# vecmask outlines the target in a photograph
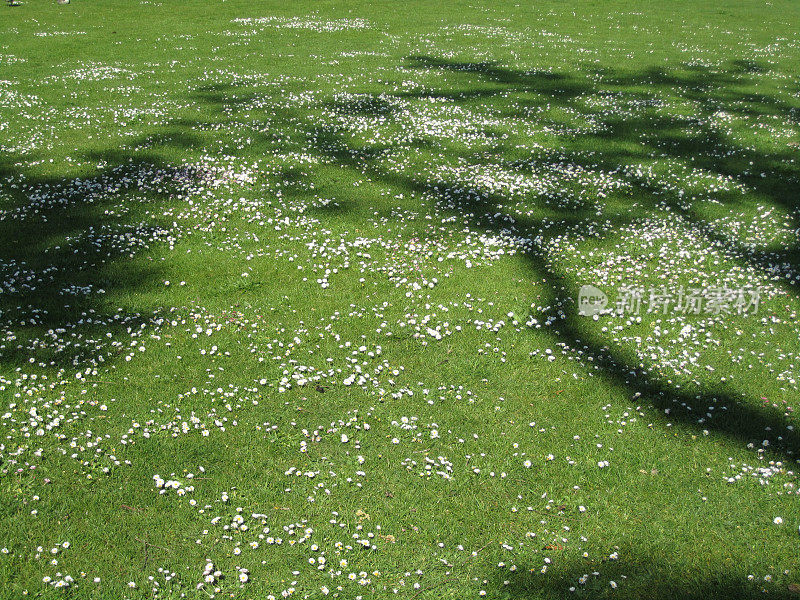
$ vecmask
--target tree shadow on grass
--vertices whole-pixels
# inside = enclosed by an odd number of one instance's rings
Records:
[[[92,176],[67,178],[27,175],[9,159],[0,162],[0,181],[16,183],[3,186],[5,205],[0,217],[0,315],[3,325],[0,364],[9,367],[30,363],[38,367],[71,373],[113,358],[124,350],[108,346],[119,333],[139,329],[151,319],[127,305],[112,309],[105,300],[107,294],[125,295],[149,287],[158,276],[158,267],[133,260],[135,255],[152,245],[167,244],[173,235],[169,228],[143,219],[148,209],[172,201],[174,194],[201,176],[190,168],[166,166],[154,156],[139,154],[135,157],[114,152],[93,157],[111,165]]]
[[[170,202],[172,184],[203,175],[120,152],[106,155],[112,166],[87,180],[30,177],[21,188],[3,188],[17,209],[27,210],[31,220],[16,219],[13,209],[0,220],[0,261],[4,284],[0,312],[17,339],[0,351],[0,365],[17,366],[42,345],[40,364],[66,369],[84,366],[91,354],[60,350],[46,340],[48,330],[80,331],[90,348],[93,335],[136,325],[136,313],[113,313],[91,293],[64,294],[72,286],[102,286],[119,290],[146,288],[158,273],[127,262],[129,246],[114,233],[131,227],[145,241],[154,235],[128,215],[104,215],[102,211],[119,206],[119,194],[140,191],[142,177],[152,178],[153,163],[163,172],[164,186],[148,186],[147,202]],[[653,99],[664,93],[697,102],[704,112],[723,110],[746,116],[773,113],[793,120],[794,108],[777,99],[730,89],[756,71],[736,65],[722,73],[647,71],[636,73],[604,71],[611,90],[647,107],[644,115],[621,115],[588,106],[585,100],[608,91],[588,79],[567,74],[507,69],[487,62],[463,63],[428,57],[410,57],[410,67],[460,74],[459,86],[397,94],[398,99],[442,98],[464,104],[479,100],[520,121],[533,119],[514,98],[523,94],[527,109],[554,103],[601,123],[599,131],[580,135],[583,145],[602,149],[591,153],[580,147],[559,149],[560,160],[589,169],[611,172],[621,165],[662,157],[688,162],[713,173],[746,182],[757,195],[789,212],[796,210],[797,170],[791,165],[792,152],[759,153],[731,142],[702,119],[675,120],[661,116]],[[553,219],[512,215],[503,207],[507,199],[456,180],[435,180],[387,169],[381,161],[392,146],[375,142],[357,145],[338,130],[288,112],[256,125],[255,130],[268,130],[268,124],[289,125],[294,137],[283,144],[312,153],[329,164],[356,173],[364,173],[386,185],[429,199],[438,210],[462,217],[473,228],[525,238],[524,257],[532,279],[546,283],[547,291],[540,304],[564,308],[549,332],[556,343],[582,352],[595,375],[638,403],[672,411],[669,419],[696,430],[704,428],[743,444],[770,438],[775,455],[795,456],[800,447],[798,433],[787,430],[784,417],[727,387],[703,393],[687,392],[645,368],[623,347],[613,347],[583,320],[567,312],[574,304],[575,282],[551,260],[546,250],[547,239],[568,229],[577,230],[597,216],[593,205],[578,205]],[[747,597],[755,593],[728,575],[721,575],[699,590],[688,589],[680,574],[665,572],[664,565],[654,562],[616,563],[603,569],[603,585],[589,591],[601,596],[607,593],[607,580],[641,579],[651,586],[641,596],[654,598]],[[743,263],[766,272],[777,263],[787,263],[784,281],[792,292],[796,291],[797,245],[774,253],[749,253],[734,236],[709,228],[702,215],[641,178],[627,176],[642,192],[646,210],[654,212],[665,197],[688,224]],[[581,566],[569,566],[551,579],[529,576],[506,577],[510,598],[560,597],[589,570]],[[240,111],[253,110],[255,96],[226,85],[199,90],[195,99],[223,122]],[[383,96],[353,102],[334,100],[326,107],[335,113],[380,118],[397,117],[393,104]],[[178,131],[145,142],[195,150],[200,140],[188,132],[200,124],[182,120]],[[11,160],[0,164],[0,181],[16,181],[20,172]],[[621,214],[608,216],[613,229],[632,224],[631,217]],[[265,135],[256,147],[266,152],[281,145]],[[439,146],[466,160],[488,164],[487,159]],[[694,127],[704,134],[701,140],[688,141],[682,131]],[[425,150],[437,147],[422,140],[412,149]],[[53,200],[55,204],[40,213],[36,204]],[[759,173],[768,171],[775,180],[763,181]],[[287,180],[301,177],[297,172],[286,171]],[[704,417],[715,406],[714,418]]]
[[[712,72],[648,69],[638,73],[604,70],[610,89],[573,74],[515,70],[484,62],[456,62],[425,56],[410,57],[408,68],[459,73],[459,80],[444,89],[394,94],[400,101],[445,96],[453,103],[471,103],[477,90],[481,103],[522,121],[533,119],[515,100],[542,106],[555,103],[603,125],[596,131],[581,134],[579,145],[559,149],[553,159],[590,170],[615,173],[642,192],[638,199],[651,214],[666,200],[689,227],[737,260],[763,272],[783,273],[783,284],[796,291],[799,252],[797,244],[774,252],[748,249],[726,232],[711,228],[693,205],[635,175],[620,175],[618,166],[665,157],[694,164],[709,172],[743,181],[759,196],[795,215],[797,171],[788,152],[761,153],[736,145],[707,123],[710,110],[744,114],[770,112],[789,118],[795,109],[781,100],[731,89],[754,71],[737,66]],[[16,322],[30,342],[6,345],[1,361],[15,364],[37,346],[48,330],[63,329],[98,313],[97,321],[113,324],[116,318],[92,294],[64,291],[76,287],[145,288],[157,274],[126,261],[125,228],[135,237],[151,240],[155,235],[125,215],[107,219],[102,210],[118,203],[119,195],[139,189],[144,170],[156,165],[165,183],[148,188],[148,202],[169,202],[171,184],[203,175],[163,164],[156,158],[111,151],[106,157],[113,166],[88,180],[30,179],[23,188],[5,189],[19,206],[34,210],[38,197],[55,200],[54,212],[25,222],[8,212],[0,222],[1,260],[6,282],[0,308],[7,322]],[[532,279],[547,282],[548,290],[542,305],[573,307],[576,283],[550,260],[546,250],[548,238],[568,230],[580,231],[582,225],[596,219],[596,206],[576,205],[553,218],[512,216],[503,207],[507,199],[454,180],[432,181],[424,177],[388,170],[381,160],[395,149],[388,143],[356,143],[337,129],[304,117],[301,111],[288,109],[266,116],[264,122],[250,121],[254,132],[284,126],[292,135],[279,142],[263,133],[254,148],[264,153],[286,146],[315,154],[327,164],[370,176],[387,185],[430,199],[437,209],[466,218],[472,227],[525,239],[524,251]],[[581,352],[590,360],[592,372],[629,397],[639,397],[695,429],[710,429],[744,442],[773,441],[773,450],[793,457],[800,448],[798,433],[787,429],[784,418],[724,386],[702,393],[685,391],[644,367],[623,347],[612,347],[582,319],[562,310],[550,331],[556,343]],[[199,88],[192,98],[223,124],[243,113],[256,113],[262,97],[238,86],[218,85]],[[333,99],[324,109],[335,114],[383,119],[402,118],[389,93],[349,100]],[[196,150],[202,139],[193,134],[201,124],[183,120],[153,143]],[[676,120],[660,114],[659,95],[698,101],[702,115]],[[644,107],[631,115],[593,107],[587,100],[608,92]],[[476,164],[498,164],[430,140],[411,140],[407,150],[423,152],[439,150]],[[57,351],[47,366],[76,367],[84,356]],[[613,229],[633,224],[631,216],[621,213],[608,216],[608,225]],[[19,170],[9,160],[0,165],[2,179],[12,180]],[[699,128],[704,137],[693,141],[683,135],[686,128]],[[536,167],[540,158],[526,166],[515,163],[519,170]],[[298,172],[286,172],[288,179],[298,180]],[[768,171],[772,177],[765,182],[759,173]],[[336,213],[352,209],[339,205]],[[586,153],[584,145],[598,150]]]
[[[606,72],[616,93],[645,106],[642,113],[632,116],[586,107],[586,98],[604,92],[597,86],[568,74],[514,71],[488,63],[453,62],[432,57],[410,56],[410,68],[457,72],[464,77],[446,89],[396,94],[400,98],[446,98],[453,103],[470,102],[479,96],[482,104],[490,105],[497,97],[503,110],[517,94],[542,96],[541,104],[558,103],[604,124],[598,132],[585,134],[587,146],[600,149],[594,152],[562,150],[558,159],[584,168],[619,173],[618,166],[661,157],[688,163],[710,173],[744,182],[756,196],[784,209],[797,224],[797,173],[790,150],[762,153],[735,144],[707,123],[711,110],[743,114],[777,113],[788,119],[795,109],[781,100],[730,89],[749,71],[736,64],[730,70],[708,73],[702,71],[674,72],[651,68],[640,74]],[[763,439],[770,440],[772,451],[792,457],[800,450],[800,434],[787,428],[786,418],[722,383],[707,391],[685,391],[646,367],[622,347],[613,347],[579,316],[562,311],[551,330],[554,340],[564,347],[582,351],[594,373],[625,395],[668,412],[670,421],[678,421],[697,431],[708,429],[742,442],[760,445]],[[472,226],[498,234],[506,233],[537,242],[525,244],[525,256],[533,280],[548,282],[548,293],[542,305],[573,307],[578,283],[551,262],[545,248],[547,237],[568,229],[576,230],[597,217],[593,207],[577,207],[561,215],[554,229],[544,218],[511,216],[502,207],[507,199],[455,181],[432,181],[403,173],[390,172],[377,161],[375,149],[350,146],[342,133],[316,124],[310,137],[316,151],[343,167],[359,171],[393,187],[431,199],[437,207],[466,218]],[[685,225],[731,258],[768,275],[779,275],[782,284],[796,298],[800,251],[796,244],[776,251],[755,250],[728,233],[711,227],[690,202],[681,202],[675,191],[661,189],[634,175],[626,175],[627,181],[641,191],[638,198],[653,215],[662,203],[672,204]],[[658,113],[659,103],[648,102],[662,94],[698,101],[702,115],[676,120]],[[356,109],[333,102],[328,108],[362,116],[372,104],[363,100]],[[633,218],[619,213],[608,218],[613,229],[634,224]],[[703,132],[699,139],[688,138],[685,131],[694,127]],[[384,99],[375,116],[390,114]],[[463,157],[480,165],[481,159],[462,152]],[[526,113],[505,113],[520,119],[531,119]],[[619,145],[639,149],[621,151]]]
[[[583,134],[582,147],[597,149],[586,156],[580,151],[565,151],[565,159],[586,168],[614,172],[622,165],[659,159],[678,160],[709,173],[746,185],[754,197],[779,207],[789,216],[795,229],[800,232],[800,204],[796,198],[800,186],[800,171],[794,162],[800,155],[792,147],[766,152],[735,142],[712,121],[715,115],[728,114],[748,117],[765,115],[797,123],[800,116],[800,107],[770,96],[739,89],[750,81],[746,76],[768,72],[755,61],[735,61],[728,70],[691,69],[673,73],[661,68],[649,68],[640,73],[615,72],[606,68],[603,86],[564,74],[528,72],[505,68],[489,63],[461,63],[424,56],[413,56],[408,58],[411,68],[464,72],[481,82],[502,84],[487,94],[487,98],[512,98],[532,93],[542,96],[540,101],[525,99],[523,103],[541,106],[555,103],[602,124],[598,131]],[[670,201],[687,224],[732,256],[761,270],[779,274],[782,285],[791,287],[795,294],[800,286],[800,244],[769,250],[750,248],[733,236],[710,227],[694,205],[677,201],[674,192],[658,188],[641,178],[627,175],[627,180],[645,192],[653,202]],[[654,101],[653,107],[630,115],[587,106],[586,100],[605,93],[620,94],[625,101],[645,107]],[[679,118],[659,113],[661,95],[696,103],[698,114]],[[475,82],[467,80],[456,90],[448,91],[448,98],[464,100]],[[531,119],[529,112],[520,112],[512,107],[505,112],[506,116],[523,119]],[[720,192],[718,197],[731,199],[733,195]],[[419,92],[416,96],[427,97],[429,92]]]
[[[630,560],[585,561],[582,565],[575,561],[562,564],[558,561],[541,574],[541,565],[529,567],[519,564],[516,572],[509,572],[506,568],[501,575],[498,568],[489,576],[487,585],[496,590],[491,597],[517,600],[587,598],[646,598],[650,600],[729,600],[762,597],[768,592],[768,597],[783,599],[797,598],[797,594],[786,588],[762,580],[749,582],[744,575],[738,577],[724,569],[709,567],[712,571],[703,582],[687,580],[683,568],[669,563],[666,557],[661,560],[649,557]]]

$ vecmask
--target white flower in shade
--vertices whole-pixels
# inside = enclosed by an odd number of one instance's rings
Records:
[[[780,517],[775,517],[773,521],[776,525],[780,525],[783,524],[783,519]]]

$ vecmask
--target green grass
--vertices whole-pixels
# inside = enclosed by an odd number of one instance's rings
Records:
[[[143,598],[341,598],[687,598],[792,597],[798,587],[798,391],[800,83],[800,11],[796,3],[743,1],[704,6],[686,2],[317,2],[75,1],[65,6],[31,0],[0,11],[0,547],[0,597]],[[578,314],[578,289],[587,283],[606,291],[613,308],[622,286],[653,288],[761,290],[756,314],[604,313],[593,319]],[[207,560],[220,574],[205,582]]]

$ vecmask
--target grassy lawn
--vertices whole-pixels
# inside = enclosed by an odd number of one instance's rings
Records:
[[[70,5],[30,0],[0,11],[0,598],[412,598],[791,598],[800,593],[798,384],[800,380],[800,5],[789,0],[721,2],[491,2],[74,0]]]

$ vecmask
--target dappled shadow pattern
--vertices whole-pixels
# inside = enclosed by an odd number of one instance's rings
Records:
[[[0,181],[6,181],[4,210],[0,217],[0,317],[7,328],[0,349],[0,363],[12,366],[31,362],[42,368],[74,371],[96,365],[99,350],[109,362],[124,348],[103,348],[120,333],[139,330],[153,317],[138,313],[133,306],[110,306],[103,300],[108,293],[125,294],[149,288],[158,277],[159,267],[132,260],[139,251],[171,241],[172,233],[169,227],[140,219],[147,208],[164,205],[203,175],[186,166],[175,167],[161,163],[156,157],[139,154],[135,157],[113,152],[91,157],[110,165],[91,176],[64,178],[27,175],[13,164],[11,158],[0,159]]]
[[[580,167],[616,173],[644,192],[637,198],[650,212],[663,205],[671,206],[686,225],[734,259],[776,276],[795,294],[800,281],[800,250],[797,245],[767,251],[749,248],[733,236],[710,226],[692,203],[639,177],[619,174],[618,166],[665,157],[747,184],[755,196],[785,209],[797,221],[798,172],[793,148],[762,153],[735,143],[711,124],[710,117],[720,111],[747,116],[769,114],[796,121],[799,107],[746,89],[748,78],[761,72],[756,64],[732,64],[729,69],[668,71],[656,68],[627,72],[602,69],[603,86],[587,75],[509,69],[489,62],[458,62],[426,56],[411,56],[405,65],[407,69],[452,72],[460,76],[444,88],[394,92],[396,98],[445,97],[456,103],[482,102],[510,118],[531,121],[530,106],[561,105],[602,125],[563,146],[557,158]],[[6,190],[20,207],[30,206],[37,194],[65,198],[70,209],[25,220],[6,217],[0,223],[7,288],[11,273],[22,274],[20,284],[0,295],[0,308],[5,318],[36,334],[84,319],[103,308],[89,294],[66,298],[64,290],[72,286],[138,288],[153,280],[156,272],[126,261],[124,249],[115,248],[114,231],[140,226],[124,217],[102,220],[104,203],[138,187],[142,165],[158,165],[166,180],[148,191],[148,202],[167,202],[171,197],[170,185],[197,176],[138,153],[130,156],[115,151],[104,158],[113,165],[87,182],[44,179],[27,180],[24,186]],[[545,305],[570,307],[577,283],[553,265],[544,249],[547,237],[565,229],[576,229],[596,215],[594,206],[577,206],[559,216],[556,228],[542,218],[512,216],[501,208],[504,198],[452,181],[436,181],[387,170],[381,159],[394,150],[388,143],[355,143],[337,129],[303,117],[302,111],[287,108],[254,120],[253,131],[267,131],[269,125],[291,125],[292,139],[276,141],[264,133],[253,147],[263,153],[287,143],[324,158],[329,163],[370,175],[391,186],[430,198],[442,209],[470,217],[473,226],[497,233],[507,232],[540,240],[525,247],[532,278],[550,284]],[[784,431],[783,439],[773,439],[773,449],[793,456],[800,447],[798,432],[786,431],[783,417],[753,402],[742,402],[740,393],[721,387],[702,394],[681,390],[640,366],[622,347],[611,347],[579,318],[563,313],[551,330],[554,340],[591,358],[595,373],[628,395],[672,411],[671,420],[681,419],[693,428],[700,427],[698,416],[708,414],[710,407],[727,406],[701,425],[743,441],[759,442],[771,432]],[[214,85],[196,89],[192,98],[222,123],[245,110],[253,120],[256,93],[236,85]],[[351,100],[331,100],[326,109],[335,113],[381,118],[396,116],[391,93]],[[162,137],[164,146],[197,149],[197,122],[175,120]],[[661,113],[660,96],[696,101],[698,114],[677,120]],[[595,107],[586,99],[616,94],[643,108],[629,115]],[[423,139],[413,142],[416,150],[437,148],[477,163],[485,159]],[[10,158],[0,164],[1,179],[14,182],[20,173]],[[634,221],[628,213],[607,215],[612,227],[622,227]],[[2,360],[16,362],[30,351],[24,348],[5,349]],[[45,275],[34,286],[23,282],[25,270]],[[88,202],[72,202],[69,193],[87,193]],[[535,165],[509,161],[505,164],[522,171]],[[70,355],[68,363],[77,367],[82,358]],[[729,193],[719,192],[719,201],[733,201]],[[140,230],[141,238],[152,238],[157,232]]]
[[[650,213],[665,205],[671,207],[690,229],[736,260],[778,277],[792,293],[797,293],[800,252],[798,245],[766,251],[749,248],[733,236],[711,227],[691,202],[642,178],[619,173],[619,166],[666,156],[746,184],[757,197],[781,207],[797,221],[798,171],[793,161],[796,151],[790,148],[763,153],[736,144],[710,124],[710,116],[719,111],[745,115],[775,114],[786,119],[796,119],[798,109],[782,100],[740,89],[757,70],[754,65],[732,64],[729,69],[669,71],[651,68],[631,73],[604,68],[602,87],[590,75],[514,70],[486,62],[457,62],[425,56],[409,57],[406,68],[457,73],[459,78],[442,89],[393,93],[396,98],[445,97],[458,104],[478,101],[511,118],[532,121],[530,105],[561,105],[602,125],[565,144],[552,158],[588,169],[614,171],[642,192],[637,199]],[[526,246],[525,254],[533,280],[548,282],[548,295],[539,302],[543,305],[570,307],[578,284],[553,264],[544,250],[548,237],[569,229],[576,230],[596,216],[596,206],[576,206],[560,214],[554,228],[552,219],[512,216],[503,209],[504,198],[452,181],[431,181],[417,175],[387,170],[381,159],[394,150],[389,143],[355,143],[348,135],[286,106],[258,117],[264,96],[239,85],[213,85],[196,89],[192,98],[222,123],[246,111],[254,132],[282,128],[291,133],[289,139],[261,134],[248,151],[269,152],[289,145],[323,158],[327,163],[368,175],[390,186],[431,199],[438,208],[469,218],[472,226],[496,233],[505,232],[539,240]],[[96,178],[105,188],[85,207],[71,205],[69,214],[26,224],[10,218],[0,222],[2,237],[13,242],[5,245],[2,261],[8,267],[46,272],[50,264],[57,267],[54,275],[34,289],[23,288],[0,297],[0,309],[7,316],[34,319],[24,326],[42,331],[76,321],[97,308],[88,297],[79,302],[65,302],[62,292],[69,283],[138,288],[151,281],[155,274],[108,255],[108,248],[83,234],[98,228],[104,193],[120,194],[128,190],[139,164],[153,164],[179,178],[196,176],[159,162],[157,158],[116,154],[106,157],[113,166]],[[794,456],[800,448],[799,433],[786,430],[784,417],[722,385],[703,393],[684,391],[643,367],[621,347],[613,347],[578,317],[563,312],[550,330],[555,342],[580,351],[592,361],[593,373],[619,389],[622,394],[671,412],[669,420],[681,420],[692,428],[710,429],[748,443],[776,436],[768,432],[783,432],[782,439],[772,439],[772,450]],[[391,93],[349,100],[333,99],[325,109],[338,114],[385,118],[397,117]],[[182,119],[164,131],[163,145],[195,150],[200,141],[195,134],[200,124]],[[696,101],[699,114],[677,120],[661,114],[660,96]],[[630,115],[594,107],[586,98],[618,94],[644,108]],[[477,163],[489,160],[427,139],[415,140],[412,149],[445,151]],[[70,182],[41,179],[27,182],[26,192],[13,191],[21,207],[33,190],[70,188]],[[614,229],[632,224],[634,218],[629,213],[603,215]],[[492,161],[522,171],[535,167],[499,155]],[[150,202],[167,202],[171,194],[167,185],[150,191]],[[19,173],[10,160],[0,165],[2,177],[12,180]],[[728,192],[719,192],[720,202],[734,201]],[[2,360],[19,360],[19,355],[6,352]],[[714,406],[726,408],[705,419]],[[702,135],[687,135],[689,129]],[[336,212],[348,210],[340,204]]]
[[[505,117],[532,121],[531,109],[547,105],[563,106],[602,125],[566,143],[559,156],[574,165],[611,172],[621,165],[665,156],[746,184],[757,197],[784,209],[797,222],[798,169],[793,161],[797,154],[791,147],[763,153],[735,143],[710,123],[710,116],[720,111],[746,116],[773,114],[797,123],[799,109],[779,99],[742,89],[748,77],[765,72],[761,65],[741,62],[715,71],[688,69],[676,72],[655,68],[633,73],[603,69],[601,86],[588,71],[585,76],[539,71],[517,71],[486,62],[457,62],[426,56],[410,56],[405,68],[453,73],[463,78],[454,86],[394,93],[398,99],[442,98],[455,103],[489,103]],[[116,152],[105,157],[112,166],[90,179],[98,183],[96,192],[81,179],[29,178],[23,187],[2,188],[18,208],[29,210],[37,195],[47,190],[49,198],[64,198],[68,211],[55,207],[34,218],[16,220],[10,212],[0,221],[1,261],[6,288],[0,296],[0,314],[21,336],[20,342],[2,349],[0,360],[8,366],[28,359],[36,348],[25,343],[45,336],[48,330],[67,329],[80,322],[97,321],[97,335],[119,324],[120,329],[138,325],[136,312],[112,312],[92,294],[64,295],[69,286],[91,286],[120,290],[145,288],[159,273],[126,260],[126,253],[115,246],[115,236],[93,235],[107,227],[117,231],[140,226],[136,220],[122,214],[110,221],[102,213],[113,197],[138,190],[143,165],[155,165],[165,173],[164,186],[150,187],[147,202],[169,203],[174,182],[203,176],[137,153],[130,156]],[[380,160],[394,149],[385,143],[357,144],[338,130],[305,117],[298,109],[252,118],[252,94],[238,86],[211,86],[195,91],[193,99],[222,122],[241,111],[251,112],[254,133],[287,123],[293,137],[278,142],[263,133],[252,147],[263,154],[283,144],[294,145],[340,168],[366,174],[391,187],[431,199],[438,208],[469,219],[470,226],[495,233],[507,232],[540,240],[525,246],[525,260],[532,278],[548,286],[542,305],[570,307],[577,283],[553,264],[544,248],[547,238],[558,232],[541,218],[512,216],[503,209],[504,198],[450,180],[434,181],[388,170]],[[622,347],[614,347],[578,317],[563,312],[548,331],[556,343],[581,351],[593,366],[593,373],[636,402],[671,411],[669,419],[693,429],[708,429],[743,444],[771,438],[771,452],[795,457],[800,447],[800,433],[786,430],[784,417],[728,386],[701,393],[685,391],[642,366]],[[732,235],[712,228],[690,202],[632,175],[625,176],[644,193],[640,199],[649,211],[666,204],[702,237],[744,264],[781,277],[790,293],[797,294],[800,251],[797,245],[768,251],[748,248]],[[753,596],[756,592],[724,573],[700,590],[687,590],[679,573],[665,572],[664,566],[656,562],[618,563],[603,570],[603,577],[647,580],[652,587],[642,595],[651,598],[728,598]],[[560,597],[589,570],[579,564],[548,580],[528,574],[511,577],[508,587],[495,582],[513,598]],[[384,96],[355,101],[331,100],[326,109],[341,114],[387,118],[395,115],[395,105]],[[192,133],[201,123],[174,120],[161,138],[146,138],[145,143],[196,150],[201,141]],[[645,107],[643,112],[625,115],[593,107],[586,98],[616,93]],[[699,114],[679,120],[661,114],[658,100],[662,94],[697,103]],[[578,206],[558,216],[558,231],[579,227],[596,216],[596,207]],[[86,355],[57,352],[35,360],[61,369],[83,366]],[[18,181],[21,171],[10,158],[0,162],[0,181]],[[632,224],[632,217],[624,213],[607,216],[614,228]],[[477,162],[485,159],[439,145],[438,151],[449,151]],[[69,194],[73,188],[89,194],[85,203]],[[419,140],[416,149],[438,148],[432,141]],[[712,407],[728,407],[700,423]],[[157,232],[141,231],[142,239],[152,239]],[[35,274],[35,281],[27,281],[26,271]],[[722,203],[734,199],[720,192]],[[285,178],[301,177],[287,170]],[[508,158],[508,164],[525,169]]]
[[[467,63],[422,56],[409,57],[409,68],[452,71],[463,74],[464,80],[445,89],[397,93],[401,98],[446,98],[455,102],[492,102],[512,118],[531,119],[528,112],[519,112],[508,97],[541,95],[540,104],[560,103],[603,124],[599,131],[582,134],[581,146],[560,152],[562,160],[589,169],[613,171],[623,164],[660,157],[677,159],[714,174],[732,178],[747,185],[754,195],[785,209],[798,227],[797,193],[800,173],[793,161],[796,154],[791,148],[766,154],[734,143],[708,123],[712,114],[721,111],[745,115],[777,114],[785,119],[795,119],[798,109],[784,101],[735,89],[743,75],[758,71],[735,64],[730,70],[713,72],[693,70],[670,73],[663,69],[647,69],[639,73],[605,72],[606,82],[603,87],[574,75],[511,70],[488,62]],[[750,444],[770,439],[773,449],[794,457],[800,449],[799,432],[787,430],[784,417],[722,384],[707,392],[685,391],[642,366],[621,347],[612,347],[580,318],[563,312],[551,331],[555,341],[584,353],[594,367],[594,373],[619,389],[625,395],[669,412],[669,421],[681,421],[695,430],[710,429]],[[451,181],[430,181],[388,171],[373,159],[383,148],[348,146],[346,138],[330,128],[315,126],[308,136],[317,151],[343,166],[362,171],[392,186],[430,198],[459,216],[469,215],[473,226],[497,233],[510,232],[525,237],[538,236],[541,242],[526,247],[526,256],[533,280],[548,282],[550,294],[539,302],[544,305],[570,307],[579,284],[552,264],[543,248],[546,237],[558,233],[541,219],[510,217],[502,208],[504,198]],[[795,295],[800,285],[800,249],[797,245],[769,251],[751,249],[732,236],[711,227],[693,205],[682,200],[676,191],[663,190],[644,180],[628,174],[628,181],[647,194],[638,198],[652,213],[660,203],[673,207],[686,225],[730,257],[775,277]],[[587,106],[585,100],[590,94],[623,93],[626,100],[653,107],[638,115],[619,115]],[[678,121],[659,114],[661,94],[697,101],[700,113]],[[560,215],[558,232],[579,227],[597,216],[593,207],[582,207]],[[622,213],[608,217],[615,228],[630,225],[634,219]],[[582,146],[611,149],[585,153]],[[376,115],[387,113],[385,100]],[[333,110],[350,109],[333,102]],[[702,135],[687,135],[692,128],[700,131]],[[359,114],[370,104],[362,101]],[[721,200],[731,200],[721,191]]]
[[[506,571],[499,576],[496,571],[490,575],[489,583],[496,591],[495,597],[523,600],[545,598],[551,599],[583,597],[600,598],[613,598],[622,593],[627,597],[646,598],[652,600],[727,600],[764,597],[766,591],[770,598],[786,599],[796,598],[797,594],[786,588],[778,588],[773,584],[762,581],[749,581],[744,577],[737,577],[720,568],[714,576],[699,584],[695,582],[688,583],[682,569],[668,562],[666,557],[639,556],[628,560],[586,561],[583,565],[576,561],[563,564],[557,560],[546,574],[542,574],[537,566],[532,569],[520,563],[515,573]]]

